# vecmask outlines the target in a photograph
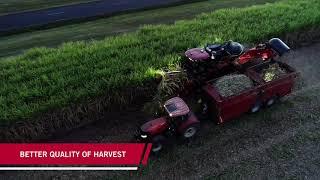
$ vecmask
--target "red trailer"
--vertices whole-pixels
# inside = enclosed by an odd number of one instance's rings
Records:
[[[203,100],[205,101],[206,110],[210,118],[217,120],[217,123],[220,124],[238,117],[244,113],[249,112],[255,113],[260,110],[263,106],[267,107],[272,105],[280,98],[291,93],[294,86],[295,79],[298,74],[293,68],[286,64],[278,61],[270,61],[254,66],[248,69],[245,73],[246,76],[250,78],[253,82],[253,87],[245,90],[238,94],[227,97],[223,97],[215,86],[214,83],[217,79],[212,80],[207,82],[203,88],[204,92]],[[267,82],[261,77],[261,71],[273,63],[277,63],[280,67],[286,71],[286,73],[278,78],[271,81]]]

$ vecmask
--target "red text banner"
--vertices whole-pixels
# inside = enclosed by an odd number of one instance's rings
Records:
[[[51,143],[49,144],[0,144],[0,165],[124,165],[137,166],[141,164],[146,164],[150,152],[151,144],[122,143],[118,144],[86,144],[82,143],[62,144]]]

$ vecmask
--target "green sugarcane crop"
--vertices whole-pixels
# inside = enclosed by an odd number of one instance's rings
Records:
[[[23,55],[0,61],[0,123],[9,123],[21,120],[31,120],[53,109],[67,107],[71,104],[84,103],[92,99],[97,99],[111,93],[110,102],[128,103],[121,94],[113,96],[121,89],[139,87],[149,87],[147,83],[157,78],[149,69],[159,70],[178,63],[177,54],[193,47],[202,46],[208,42],[222,42],[230,39],[245,43],[254,43],[259,42],[288,33],[298,31],[320,25],[320,0],[284,0],[276,3],[254,6],[253,7],[225,9],[201,15],[192,20],[179,21],[172,25],[148,25],[135,32],[119,36],[109,37],[101,41],[67,43],[57,48],[39,48],[30,50]],[[150,88],[151,92],[156,90]]]

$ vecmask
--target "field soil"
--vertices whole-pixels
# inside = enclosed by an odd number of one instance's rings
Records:
[[[162,178],[175,179],[232,178],[255,178],[259,177],[278,178],[315,178],[320,176],[320,148],[319,144],[320,136],[320,101],[319,94],[320,86],[319,82],[320,54],[320,44],[315,44],[311,46],[301,48],[294,51],[284,59],[301,73],[301,81],[293,94],[284,98],[276,105],[253,115],[245,115],[236,120],[221,126],[216,125],[209,120],[202,123],[201,131],[197,138],[187,144],[180,144],[171,146],[158,157],[151,157],[149,164],[142,172],[142,179],[158,179]],[[49,142],[129,142],[136,125],[149,118],[140,111],[139,105],[126,112],[118,112],[110,113],[105,119],[85,127],[73,131],[60,137],[53,138]],[[50,172],[1,172],[0,177],[7,179],[91,179],[126,178],[141,178],[141,173],[117,172],[101,172],[89,171],[72,172],[68,171],[60,172],[48,171]]]

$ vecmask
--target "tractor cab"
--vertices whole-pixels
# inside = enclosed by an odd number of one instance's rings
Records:
[[[178,126],[185,121],[187,121],[188,117],[190,114],[190,110],[188,106],[181,98],[177,97],[175,97],[165,102],[164,107],[166,111],[168,114],[167,120],[169,121],[168,123],[172,126]]]
[[[164,107],[167,115],[147,122],[142,125],[138,131],[136,136],[137,140],[142,141],[151,142],[154,144],[153,151],[159,151],[160,144],[162,148],[162,143],[168,138],[175,135],[183,137],[184,139],[188,139],[195,136],[200,126],[200,123],[196,116],[191,112],[188,106],[180,97],[175,97],[165,102]]]

